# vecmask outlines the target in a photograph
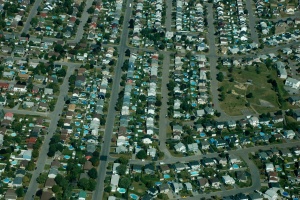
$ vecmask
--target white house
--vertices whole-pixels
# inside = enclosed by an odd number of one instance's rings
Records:
[[[223,180],[225,184],[230,185],[231,185],[235,184],[235,180],[231,177],[228,175],[224,175],[226,176],[222,176],[222,180]]]
[[[194,143],[186,145],[188,146],[188,150],[192,152],[196,152],[200,149],[198,149],[198,144],[197,143]]]
[[[251,117],[249,120],[249,124],[253,126],[257,126],[259,123],[259,119],[256,117]]]
[[[177,152],[186,153],[186,148],[184,144],[180,142],[181,143],[176,144],[174,147]]]
[[[288,77],[285,82],[285,85],[288,86],[289,86],[295,89],[299,89],[300,85],[300,81],[296,79]]]
[[[295,136],[295,132],[292,130],[288,130],[284,131],[284,136],[289,139],[293,139]]]
[[[269,172],[274,171],[275,168],[274,167],[273,163],[266,163],[266,172]]]
[[[112,169],[113,174],[117,174],[117,167],[120,166],[120,163],[114,163],[113,166],[113,171]]]
[[[116,188],[117,189],[120,177],[119,175],[115,174],[113,174],[111,178],[111,181],[110,186],[112,187],[111,191],[114,192],[116,192]]]
[[[182,183],[173,182],[171,185],[174,192],[177,193],[183,189],[183,187]]]
[[[147,149],[147,155],[151,156],[152,158],[156,156],[156,149],[154,148],[151,148]]]

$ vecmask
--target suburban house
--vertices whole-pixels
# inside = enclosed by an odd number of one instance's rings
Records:
[[[186,153],[186,148],[184,144],[180,142],[181,143],[176,144],[174,147],[176,151],[177,152]]]
[[[285,82],[286,87],[287,86],[291,86],[290,87],[295,89],[299,89],[300,85],[300,81],[296,79],[288,77]]]

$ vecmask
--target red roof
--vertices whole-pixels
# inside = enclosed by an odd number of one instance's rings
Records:
[[[12,118],[14,114],[10,112],[9,112],[5,114],[5,117],[11,117]]]
[[[76,21],[76,17],[72,16],[69,20],[70,21],[75,22]]]
[[[29,143],[35,144],[37,139],[38,138],[32,137],[28,138],[27,137],[26,142]]]
[[[7,83],[0,83],[0,88],[8,88],[9,86],[9,84]]]

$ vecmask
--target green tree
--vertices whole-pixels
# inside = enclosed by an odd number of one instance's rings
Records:
[[[93,179],[96,179],[98,175],[97,170],[94,168],[93,168],[89,170],[88,173],[89,177]]]
[[[47,87],[48,88],[54,89],[53,90],[54,94],[55,93],[59,91],[59,89],[60,89],[58,84],[56,83],[52,83],[54,82],[50,83],[49,83]]]
[[[24,197],[24,191],[23,187],[18,187],[20,188],[17,188],[15,192],[16,192],[18,198],[19,197]]]
[[[131,184],[131,180],[130,179],[126,177],[122,177],[120,180],[118,186],[119,184],[119,187],[127,189],[127,187],[128,189]]]
[[[60,44],[56,44],[54,47],[54,51],[59,53],[63,53],[64,51],[64,49],[62,45]]]
[[[217,75],[217,79],[220,83],[221,82],[224,80],[224,76],[222,72],[219,72]]]
[[[61,189],[58,185],[54,185],[52,188],[52,190],[55,194],[60,193]]]
[[[47,178],[47,173],[43,173],[39,175],[36,180],[39,184],[44,184],[46,182]]]
[[[126,165],[128,164],[129,160],[129,159],[124,156],[122,156],[118,159],[121,164]]]
[[[88,186],[89,182],[90,181],[86,178],[83,178],[79,180],[78,183],[78,187],[84,190],[86,190]]]
[[[122,176],[123,175],[125,175],[127,168],[128,167],[124,164],[119,165],[116,169],[118,174]]]
[[[141,150],[136,154],[137,158],[142,159],[146,159],[147,158],[147,154],[145,150]]]
[[[110,193],[112,188],[111,186],[108,186],[104,188],[104,191],[108,193]]]
[[[66,70],[63,68],[59,70],[56,72],[56,75],[59,77],[65,77],[66,75]]]
[[[95,9],[92,5],[91,7],[87,9],[87,11],[89,14],[93,14],[95,10]]]

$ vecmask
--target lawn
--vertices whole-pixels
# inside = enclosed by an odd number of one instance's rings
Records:
[[[134,188],[134,190],[130,190],[130,192],[136,194],[140,196],[143,195],[148,188],[141,182],[135,182],[135,180],[132,184],[132,185]]]
[[[279,105],[276,91],[273,90],[271,83],[267,82],[271,78],[277,81],[281,93],[284,97],[288,97],[288,95],[283,89],[283,81],[277,77],[277,72],[272,69],[268,69],[265,65],[261,64],[258,68],[258,71],[255,66],[246,67],[246,69],[234,68],[231,73],[224,69],[220,70],[226,73],[223,74],[231,77],[225,77],[224,81],[219,83],[219,87],[223,87],[223,93],[225,97],[224,101],[220,101],[221,108],[229,115],[239,115],[243,114],[241,110],[249,110],[254,113],[256,112],[260,113],[264,113],[271,112],[279,110],[280,105]],[[246,94],[252,93],[252,98],[246,98]],[[246,106],[247,102],[251,103],[250,104],[250,108]],[[235,81],[230,82],[229,79],[232,77]],[[291,107],[284,103],[283,107]]]

